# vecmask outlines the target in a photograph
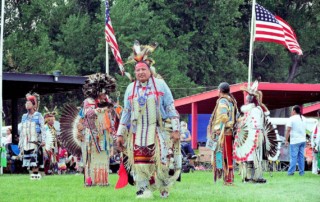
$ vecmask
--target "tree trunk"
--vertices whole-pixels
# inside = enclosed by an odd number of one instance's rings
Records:
[[[299,60],[300,56],[296,55],[295,54],[292,58],[293,63],[291,67],[290,65],[289,72],[289,74],[287,79],[286,82],[287,83],[291,83],[294,79],[297,73],[299,66]],[[275,111],[275,115],[273,116],[277,117],[281,117],[280,116],[285,108],[280,108],[282,109],[276,109]]]
[[[286,83],[291,83],[294,79],[297,73],[299,65],[299,57],[301,56],[296,56],[296,55],[292,57],[293,64],[292,65],[289,69],[289,75],[286,81]]]

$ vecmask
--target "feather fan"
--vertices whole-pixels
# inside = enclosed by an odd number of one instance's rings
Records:
[[[254,134],[249,136],[248,126],[243,122],[239,129],[238,127],[237,135],[235,136],[233,153],[236,160],[237,161],[246,161],[249,156],[256,147],[257,143],[257,139]]]
[[[62,114],[60,119],[61,127],[61,133],[59,137],[59,139],[62,143],[72,155],[79,156],[81,155],[81,142],[82,130],[81,123],[82,119],[79,115],[79,110],[73,105],[65,105],[63,109]]]
[[[271,124],[271,123],[266,116],[264,127],[265,125],[264,131],[265,151],[265,155],[268,159],[273,161],[277,160],[280,154],[281,141],[280,138],[278,131],[275,126]]]

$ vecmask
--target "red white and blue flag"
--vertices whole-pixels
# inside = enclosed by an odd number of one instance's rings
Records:
[[[298,42],[295,34],[293,30],[288,23],[278,16],[274,16],[271,12],[266,9],[258,4],[256,4],[255,7],[256,18],[255,19],[255,41],[274,42],[282,45],[287,48],[290,52],[295,53],[302,56],[302,51]]]
[[[108,0],[106,0],[106,7],[105,18],[106,16],[105,23],[105,35],[106,41],[109,45],[114,56],[122,74],[123,76],[124,71],[125,71],[119,49],[116,38],[115,37],[114,29],[113,29],[110,16],[109,9],[109,4]]]

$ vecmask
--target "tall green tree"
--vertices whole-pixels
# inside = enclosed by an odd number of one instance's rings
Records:
[[[156,61],[155,67],[173,90],[176,98],[199,92],[202,87],[215,88],[219,82],[224,81],[235,83],[246,81],[249,46],[249,21],[251,17],[251,1],[247,0],[219,1],[193,0],[180,1],[166,0],[123,0],[119,1],[110,1],[111,11],[111,17],[122,56],[124,60],[131,54],[133,41],[137,39],[144,45],[155,41],[159,43],[159,48],[151,55]],[[105,50],[104,27],[105,10],[104,1],[98,0],[50,0],[44,1],[40,0],[6,1],[6,16],[4,54],[4,70],[9,71],[39,73],[50,73],[54,70],[60,69],[66,75],[85,75],[97,72],[104,72],[105,66]],[[318,82],[319,72],[318,45],[320,40],[316,37],[319,30],[319,3],[315,1],[289,1],[267,0],[261,5],[284,18],[295,30],[304,53],[300,58],[296,56],[278,44],[260,42],[255,44],[253,70],[254,77],[260,74],[263,81],[286,82]],[[129,81],[124,77],[119,76],[119,70],[110,50],[109,52],[110,64],[110,73],[118,78],[120,89],[124,89]],[[133,74],[133,65],[125,64],[126,69]]]
[[[44,2],[35,0],[36,1],[6,1],[6,22],[5,26],[4,53],[5,62],[4,71],[29,72],[45,73],[55,69],[57,62],[62,63],[66,70],[71,66],[62,59],[57,56],[51,45],[51,39],[48,33],[49,29],[47,22],[50,18],[51,14],[57,7],[53,5],[53,1]]]
[[[73,74],[83,75],[101,71],[103,63],[95,58],[99,58],[99,43],[103,43],[98,36],[103,36],[103,21],[95,16],[100,11],[101,1],[75,1],[53,0],[42,1],[38,0],[32,1],[8,1],[6,5],[6,30],[4,50],[5,50],[5,71],[11,71],[37,73],[50,73],[54,70],[60,69],[66,75],[75,75]],[[101,24],[101,29],[98,28]]]
[[[178,20],[171,22],[171,26],[174,30],[176,34],[187,33],[192,33],[190,40],[190,44],[187,50],[188,54],[189,63],[187,67],[188,76],[198,84],[213,86],[217,86],[222,81],[227,81],[231,83],[235,83],[243,81],[245,78],[246,67],[242,61],[238,59],[242,44],[241,29],[238,28],[239,24],[237,20],[241,15],[239,11],[239,7],[243,1],[238,0],[232,1],[214,1],[194,0],[192,1],[185,1],[181,2],[169,1],[171,6],[171,11],[177,14]]]
[[[190,37],[193,35],[189,33],[185,33],[178,35],[174,34],[174,31],[168,22],[171,20],[177,18],[164,1],[134,1],[116,1],[111,8],[111,16],[113,24],[123,57],[126,58],[131,54],[134,40],[139,40],[141,44],[148,44],[154,42],[158,42],[159,46],[151,57],[155,59],[157,72],[161,74],[173,91],[175,98],[187,95],[187,88],[193,88],[197,87],[187,76],[186,66],[189,62],[188,54],[187,50],[190,43]],[[133,74],[133,65],[125,65],[126,69]],[[120,85],[124,86],[129,82],[123,83],[120,80]]]

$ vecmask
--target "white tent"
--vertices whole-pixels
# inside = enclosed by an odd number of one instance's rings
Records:
[[[289,118],[270,118],[270,122],[274,125],[279,126],[285,126],[287,123]],[[307,130],[308,132],[312,132],[314,130],[317,123],[318,122],[317,119],[311,118],[306,118],[307,120]]]

